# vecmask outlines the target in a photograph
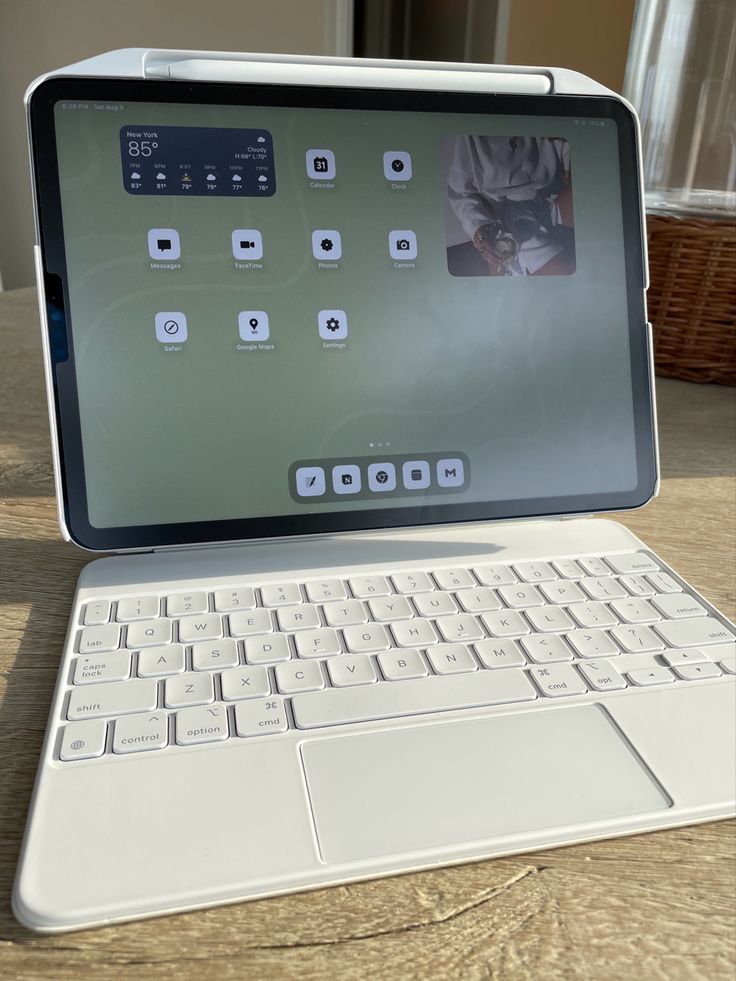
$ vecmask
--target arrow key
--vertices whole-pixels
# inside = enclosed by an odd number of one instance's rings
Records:
[[[655,685],[672,683],[675,679],[674,673],[667,668],[658,666],[653,668],[630,671],[627,674],[629,681],[633,684],[640,687]]]

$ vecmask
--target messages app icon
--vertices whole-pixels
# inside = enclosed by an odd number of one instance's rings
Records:
[[[179,259],[181,255],[179,234],[177,230],[169,228],[153,228],[148,231],[148,247],[150,258],[158,260],[167,260],[171,261]]]

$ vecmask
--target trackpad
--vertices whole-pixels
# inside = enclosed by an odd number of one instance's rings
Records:
[[[301,750],[321,853],[326,862],[346,862],[490,839],[505,835],[588,823],[667,808],[672,802],[601,706],[587,705],[574,708],[477,719],[308,741]]]

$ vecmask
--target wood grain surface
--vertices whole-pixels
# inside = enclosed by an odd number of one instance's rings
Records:
[[[19,926],[11,916],[9,896],[76,578],[89,557],[60,540],[56,519],[34,290],[0,294],[0,667],[0,976],[16,979],[255,979],[492,979],[734,979],[736,958],[736,822],[722,822],[478,863],[92,931],[40,938]],[[733,390],[668,381],[659,387],[663,482],[661,496],[643,510],[618,517],[732,618],[736,609],[736,403]]]

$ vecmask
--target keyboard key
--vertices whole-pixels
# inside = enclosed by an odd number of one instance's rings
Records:
[[[682,592],[682,587],[670,576],[662,571],[657,573],[647,574],[646,578],[659,593],[667,593]]]
[[[525,666],[526,661],[517,643],[512,640],[484,640],[474,644],[475,651],[484,666],[490,669]]]
[[[373,620],[387,622],[412,618],[414,613],[407,599],[403,596],[392,596],[369,599],[368,604]]]
[[[542,667],[531,667],[530,673],[542,694],[548,697],[557,697],[584,694],[588,689],[580,676],[571,665],[556,664]]]
[[[138,676],[143,678],[150,677],[160,677],[185,672],[185,656],[183,646],[178,643],[150,648],[140,652],[138,656]]]
[[[713,617],[700,617],[698,618],[666,621],[656,624],[654,629],[663,637],[668,646],[680,648],[687,647],[699,647],[703,645],[719,644],[736,639],[733,633]]]
[[[118,622],[129,621],[134,621],[155,618],[159,617],[159,599],[155,596],[145,596],[141,597],[132,597],[120,599],[117,604],[116,618]]]
[[[342,627],[356,624],[367,623],[368,617],[364,605],[358,600],[352,600],[333,602],[324,604],[323,611],[327,625],[334,627]]]
[[[392,646],[386,628],[380,624],[370,623],[365,625],[345,627],[343,633],[348,651],[355,653],[366,653],[387,650]]]
[[[69,700],[67,718],[72,721],[107,717],[151,710],[157,706],[157,686],[154,680],[133,679],[124,683],[116,682],[85,686],[72,689]]]
[[[74,685],[82,685],[113,681],[121,681],[127,679],[130,674],[130,653],[125,650],[112,653],[99,655],[79,656],[76,661],[74,675]]]
[[[644,687],[654,685],[674,683],[675,677],[672,671],[665,667],[653,667],[651,668],[641,669],[627,672],[627,676],[630,682],[637,686]]]
[[[479,582],[483,585],[495,587],[514,584],[518,581],[509,567],[500,565],[492,565],[474,568],[474,573]]]
[[[395,681],[427,677],[429,673],[428,669],[419,652],[414,649],[406,649],[402,650],[392,650],[378,654],[378,662],[382,672],[387,681]]]
[[[223,634],[222,618],[217,612],[203,615],[183,618],[179,621],[179,640],[185,644],[194,642],[221,638]]]
[[[535,586],[527,584],[517,584],[513,586],[500,587],[498,591],[504,602],[507,606],[516,609],[525,609],[537,606],[542,606],[544,603],[544,599],[541,594]]]
[[[650,557],[642,553],[626,553],[628,554],[609,555],[605,556],[605,560],[610,567],[618,574],[639,574],[659,571],[659,565]]]
[[[63,761],[73,761],[99,757],[104,753],[107,727],[105,721],[101,719],[81,722],[75,722],[65,726],[63,732],[59,758]]]
[[[271,632],[273,628],[271,616],[268,610],[258,609],[253,611],[230,613],[229,618],[229,624],[230,634],[234,637],[246,637]]]
[[[709,660],[708,656],[701,650],[692,648],[683,650],[667,651],[661,655],[666,664],[671,667],[676,667],[683,664],[698,663]]]
[[[209,703],[214,700],[214,686],[212,674],[208,673],[193,674],[193,672],[166,678],[164,703],[168,708],[176,708]]]
[[[176,714],[175,726],[176,736],[177,745],[191,745],[226,740],[229,734],[226,708],[222,705],[218,704],[208,707],[201,707],[184,709]]]
[[[423,572],[415,572],[413,573],[395,573],[391,578],[395,589],[397,593],[410,594],[428,591],[433,589],[434,585],[427,574]]]
[[[438,636],[431,623],[426,620],[416,619],[411,621],[393,623],[390,628],[396,644],[400,647],[423,647],[436,644],[438,640]]]
[[[604,630],[594,629],[590,630],[575,630],[566,635],[566,639],[573,647],[579,656],[583,658],[611,656],[618,655],[619,649],[608,634]]]
[[[172,639],[172,623],[169,619],[160,618],[151,620],[135,622],[127,626],[126,645],[129,649],[139,649],[168,644]]]
[[[245,659],[248,664],[260,664],[290,660],[291,652],[287,636],[280,634],[268,634],[263,636],[249,637],[244,641]]]
[[[605,604],[596,602],[575,604],[569,607],[568,611],[582,627],[597,628],[616,625],[619,622],[617,618]]]
[[[591,689],[602,692],[627,688],[625,679],[608,660],[597,660],[583,663],[578,666],[581,673]]]
[[[404,681],[399,684],[382,684],[340,689],[328,689],[318,692],[295,695],[291,701],[296,725],[304,729],[451,710],[534,700],[537,694],[523,672],[519,670],[504,670],[440,676]]]
[[[230,589],[221,589],[216,591],[214,595],[214,607],[217,612],[234,612],[241,610],[254,609],[256,605],[255,593],[253,587],[237,587]]]
[[[235,707],[236,733],[242,737],[250,737],[288,731],[288,724],[283,699],[277,696],[272,696],[268,698],[239,702]],[[313,697],[314,692],[308,695],[301,695],[296,697]]]
[[[562,578],[575,580],[582,578],[585,574],[580,565],[574,559],[563,559],[552,562],[553,567]]]
[[[587,576],[600,577],[605,577],[610,575],[610,570],[606,564],[599,558],[595,557],[586,557],[577,559],[578,564],[583,568]]]
[[[84,627],[81,631],[79,646],[79,652],[83,654],[112,652],[119,648],[121,629],[116,623],[96,626]]]
[[[349,686],[371,684],[377,681],[376,673],[370,658],[364,655],[354,654],[330,658],[325,662],[332,684],[336,687],[345,687]]]
[[[656,596],[651,602],[666,619],[682,619],[696,617],[707,616],[707,611],[699,602],[692,597],[681,592],[677,593]]]
[[[284,631],[296,631],[304,629],[311,629],[319,627],[321,623],[317,607],[310,604],[300,604],[302,605],[280,607],[276,612],[279,628]]]
[[[660,620],[661,616],[648,600],[638,597],[631,597],[625,599],[613,601],[610,605],[613,610],[622,622],[629,623],[652,623]]]
[[[530,633],[530,627],[520,614],[511,610],[503,610],[496,612],[492,612],[481,614],[481,620],[491,635],[495,637],[518,637]]]
[[[555,582],[542,584],[539,588],[550,603],[568,605],[572,603],[583,602],[587,599],[578,586],[574,582],[556,580]]]
[[[476,588],[459,590],[455,595],[463,610],[470,613],[477,613],[491,611],[495,611],[501,609],[501,603],[493,590],[487,587],[474,587]]]
[[[554,635],[544,636],[533,635],[521,639],[521,643],[530,659],[537,663],[568,661],[572,660],[573,656],[572,652],[560,637]]]
[[[87,603],[84,614],[83,623],[88,626],[99,625],[105,624],[109,621],[111,604],[106,600],[98,600]]]
[[[434,571],[433,576],[440,589],[451,590],[475,586],[476,582],[468,570],[459,568],[448,568]]]
[[[237,666],[239,662],[237,645],[234,640],[227,638],[216,642],[201,642],[193,645],[192,652],[192,668],[196,671],[227,668]]]
[[[220,675],[222,698],[227,701],[266,696],[271,692],[268,674],[266,667],[258,666],[256,667],[240,667],[226,670]]]
[[[350,587],[353,594],[356,598],[367,598],[373,596],[380,596],[390,594],[390,588],[386,579],[382,576],[364,576],[351,578],[349,582]]]
[[[414,597],[413,602],[420,616],[427,617],[434,617],[442,615],[453,614],[458,612],[458,607],[450,594],[446,592],[438,591],[433,591],[435,592],[422,594]]]
[[[704,661],[697,663],[679,664],[673,668],[678,677],[684,680],[695,680],[716,678],[721,676],[721,672],[715,663],[709,661]]]
[[[436,625],[442,637],[448,642],[461,641],[470,641],[482,639],[484,634],[476,618],[469,614],[457,614],[459,615],[439,617],[436,621]]]
[[[636,596],[649,597],[655,594],[654,588],[643,575],[627,575],[620,577],[620,581],[631,594]]]
[[[664,645],[648,626],[642,625],[621,626],[611,629],[612,635],[620,647],[627,652],[633,653],[660,651],[664,649]]]
[[[478,670],[478,666],[468,648],[462,644],[443,644],[430,648],[426,653],[434,671],[438,674],[453,674]]]
[[[307,583],[305,588],[309,601],[313,603],[319,603],[332,600],[347,599],[347,591],[345,585],[339,580],[332,580],[324,580]]]
[[[319,661],[293,661],[276,665],[275,674],[278,690],[283,694],[290,695],[298,692],[318,690],[326,687]]]
[[[557,632],[573,629],[575,625],[565,611],[557,606],[546,606],[541,608],[526,610],[526,617],[532,625],[534,629],[540,632]]]
[[[580,581],[583,588],[590,598],[594,600],[605,601],[622,598],[626,596],[625,591],[616,580],[611,577],[592,578],[588,577]]]
[[[302,596],[299,587],[296,583],[286,583],[277,585],[268,585],[261,588],[261,597],[264,606],[276,608],[282,606],[287,606],[297,604],[302,602]]]
[[[341,650],[340,642],[336,630],[329,628],[320,628],[318,629],[301,631],[295,634],[294,638],[297,654],[300,658],[323,657],[329,655],[339,654]]]
[[[166,599],[166,611],[168,616],[175,617],[193,614],[200,614],[208,612],[208,598],[206,593],[202,591],[177,594],[173,594]]]
[[[548,563],[544,562],[525,562],[523,563],[515,563],[513,568],[517,576],[524,582],[543,582],[553,580],[557,578],[556,573]]]
[[[165,748],[168,743],[168,718],[166,713],[159,710],[155,712],[123,717],[115,722],[112,747],[115,754],[126,754]]]

